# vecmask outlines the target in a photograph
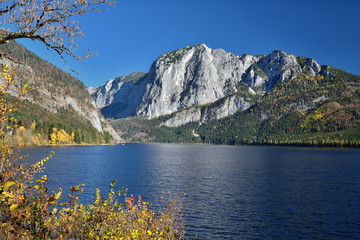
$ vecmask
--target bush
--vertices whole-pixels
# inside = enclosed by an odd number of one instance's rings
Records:
[[[4,102],[4,96],[14,81],[15,76],[10,74],[5,66],[2,74],[8,85],[0,87],[0,148],[1,152],[0,173],[0,235],[2,239],[134,239],[184,239],[184,232],[182,222],[181,223],[182,209],[180,201],[171,201],[169,205],[165,207],[163,212],[156,212],[150,209],[150,203],[142,201],[141,196],[136,199],[132,195],[128,197],[125,190],[115,192],[112,188],[104,199],[98,189],[95,197],[93,204],[85,205],[79,203],[78,199],[84,185],[71,187],[71,193],[68,197],[68,201],[61,202],[62,187],[56,192],[49,193],[46,184],[48,178],[44,175],[35,181],[34,176],[44,170],[44,164],[53,156],[53,151],[49,156],[33,165],[21,164],[24,156],[18,156],[13,150],[14,146],[10,146],[5,137],[7,132],[11,132],[16,125],[13,119],[8,119],[7,114],[14,110],[13,105]],[[27,89],[23,89],[17,98],[24,94]],[[114,180],[110,187],[114,187]]]

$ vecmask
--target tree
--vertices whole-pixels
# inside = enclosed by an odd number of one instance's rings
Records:
[[[86,51],[83,55],[79,55],[76,51],[77,47],[76,41],[84,35],[76,17],[92,12],[101,12],[104,5],[114,5],[116,0],[0,0],[0,16],[1,20],[0,35],[0,44],[4,44],[11,40],[26,38],[42,42],[47,48],[53,50],[65,61],[64,54],[72,57],[80,61],[91,55],[90,50]],[[14,61],[17,60],[0,51],[0,54]]]
[[[80,144],[81,142],[82,144],[82,137],[79,129],[75,131],[74,140],[75,142]]]
[[[0,185],[4,184],[3,183],[3,176],[2,176],[4,168],[9,161],[12,150],[12,147],[8,145],[8,141],[6,139],[6,133],[13,130],[17,125],[17,120],[13,119],[14,118],[9,118],[8,114],[15,110],[12,104],[5,101],[5,96],[8,92],[11,87],[14,83],[15,76],[15,72],[10,73],[6,64],[0,74],[5,80],[5,84],[0,86]],[[19,99],[27,90],[28,86],[26,84],[18,95],[16,99]],[[7,123],[12,122],[12,127]]]

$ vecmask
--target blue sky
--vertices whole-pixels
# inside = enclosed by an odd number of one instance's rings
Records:
[[[90,14],[79,18],[84,31],[87,36],[78,42],[80,50],[89,48],[97,52],[99,56],[85,61],[84,65],[68,58],[68,65],[80,74],[72,74],[89,86],[99,86],[105,84],[109,79],[139,71],[147,72],[155,59],[163,53],[188,46],[203,43],[213,49],[220,48],[238,55],[245,53],[256,55],[261,54],[268,54],[275,50],[282,50],[298,56],[304,56],[313,58],[320,64],[333,66],[360,76],[360,0],[345,0],[339,1],[327,0],[304,0],[300,1],[260,0],[249,1],[233,0],[133,0],[123,1],[119,0],[116,6],[100,14]],[[66,70],[62,60],[55,54],[49,51],[42,46],[31,41],[19,41],[32,51],[59,67]]]

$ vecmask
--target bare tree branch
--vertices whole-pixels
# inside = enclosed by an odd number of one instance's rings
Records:
[[[2,28],[0,26],[0,44],[4,44],[10,40],[21,39],[25,38],[40,41],[49,49],[53,50],[65,61],[64,54],[76,59],[80,61],[93,55],[90,51],[86,51],[83,56],[77,52],[77,46],[76,41],[84,36],[79,23],[75,17],[92,12],[98,12],[103,11],[102,7],[106,5],[115,5],[115,0],[26,0],[0,0],[0,21]]]

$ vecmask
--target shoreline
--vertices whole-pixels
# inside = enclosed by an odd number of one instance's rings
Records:
[[[183,145],[201,145],[222,146],[226,146],[243,147],[247,146],[252,147],[260,147],[258,146],[265,147],[283,147],[300,148],[304,148],[323,149],[336,149],[341,150],[352,149],[356,149],[360,150],[360,146],[325,146],[305,145],[300,145],[280,144],[244,144],[240,145],[230,144],[223,144],[203,143],[186,143],[182,142],[176,143],[156,142],[121,142],[113,145],[126,144],[162,144]]]
[[[44,147],[62,147],[85,146],[112,146],[130,144],[172,144],[177,145],[175,144],[182,145],[202,145],[225,146],[242,146],[240,147],[248,146],[252,146],[257,147],[255,146],[270,147],[282,147],[303,148],[326,149],[337,149],[341,150],[350,149],[359,149],[360,151],[360,146],[350,146],[346,145],[342,146],[334,146],[328,145],[320,146],[305,144],[263,144],[259,143],[247,144],[224,144],[204,143],[200,143],[172,142],[116,142],[118,143],[101,144],[89,143],[75,144],[77,143],[67,144],[53,144],[35,145],[29,144],[19,147],[21,148]]]
[[[116,143],[110,144],[112,143],[106,144],[86,144],[77,144],[74,143],[70,144],[47,144],[41,145],[27,144],[20,147],[20,148],[33,147],[59,147],[76,146],[113,146],[118,144],[120,143]]]

